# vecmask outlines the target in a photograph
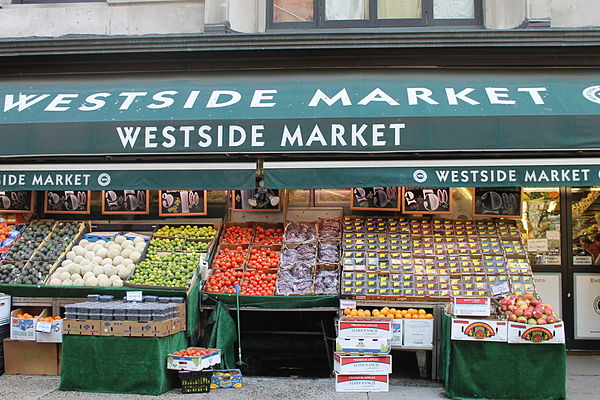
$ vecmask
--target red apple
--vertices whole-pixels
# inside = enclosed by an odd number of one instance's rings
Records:
[[[534,300],[536,299],[532,300],[531,300],[530,304],[535,307],[536,307],[542,303],[538,300]]]
[[[543,313],[538,309],[535,309],[532,314],[534,318],[541,318]]]
[[[527,322],[529,324],[533,325],[537,325],[537,320],[534,318],[529,318]]]
[[[517,317],[516,315],[511,313],[508,318],[509,321],[515,322],[517,321]]]
[[[539,325],[543,325],[547,324],[547,323],[546,319],[542,318],[540,318],[537,320],[537,324]]]
[[[517,322],[523,323],[527,323],[527,318],[524,316],[520,316],[517,318]]]
[[[502,299],[501,301],[500,299],[500,304],[503,306],[509,306],[507,305],[511,304],[510,300],[506,299]]]
[[[557,322],[557,320],[554,316],[550,315],[551,316],[548,316],[546,320],[548,324],[553,324]]]
[[[524,310],[520,308],[516,308],[513,312],[517,317],[520,316],[522,316],[524,314]]]
[[[526,310],[525,312],[524,310],[523,316],[528,319],[532,318],[533,316],[533,312],[530,310]]]
[[[534,293],[525,293],[523,296],[524,299],[530,300],[534,300],[535,298],[533,294]]]

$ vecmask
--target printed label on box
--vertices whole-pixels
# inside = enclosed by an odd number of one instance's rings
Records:
[[[338,337],[345,338],[371,338],[392,339],[392,333],[391,320],[378,318],[364,318],[360,319],[352,316],[352,319],[341,318],[338,323],[339,331]]]
[[[338,337],[336,340],[336,351],[341,352],[371,353],[390,353],[391,348],[389,339],[371,338],[342,338]]]
[[[335,353],[334,356],[334,371],[338,374],[347,375],[358,374],[390,374],[392,371],[392,359],[391,355],[346,355]]]
[[[431,347],[433,344],[433,319],[406,319],[404,322],[403,346],[408,347]]]
[[[389,392],[389,375],[336,375],[336,392]]]
[[[507,342],[508,327],[508,323],[504,321],[484,320],[452,318],[451,339],[453,340],[480,341]]]
[[[36,328],[36,341],[46,343],[62,343],[63,320],[56,320],[58,321],[46,322],[38,322]]]
[[[392,320],[392,327],[393,335],[390,343],[392,347],[393,346],[402,346],[403,344],[403,319],[396,319]]]
[[[523,344],[561,344],[565,343],[564,321],[552,324],[538,325],[525,324],[521,323],[510,322],[508,328],[508,343]]]
[[[490,316],[490,297],[454,297],[453,300],[453,314],[457,316]]]
[[[40,317],[45,317],[47,312],[45,308],[37,318],[16,318],[17,315],[26,313],[27,311],[20,308],[15,310],[11,312],[11,317],[10,338],[13,340],[32,341],[36,341],[36,332],[35,328],[38,321]]]

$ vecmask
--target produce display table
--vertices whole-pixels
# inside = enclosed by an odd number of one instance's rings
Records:
[[[165,337],[107,337],[64,335],[62,349],[62,368],[60,390],[69,391],[142,394],[159,395],[177,386],[177,372],[166,370],[166,355],[170,353],[187,347],[187,339],[184,331],[177,334]]]
[[[502,399],[555,400],[566,398],[566,348],[564,344],[513,344],[493,342],[465,341],[451,341],[451,319],[443,313],[440,351],[441,355],[439,375],[444,380],[447,395],[454,399],[487,399],[491,400]]]
[[[89,294],[113,295],[117,300],[125,297],[127,291],[143,291],[144,295],[149,295],[171,297],[182,297],[186,298],[186,307],[187,325],[186,332],[189,337],[193,336],[196,330],[199,319],[199,294],[200,280],[196,280],[191,289],[186,292],[182,290],[156,289],[143,289],[128,287],[58,287],[39,285],[24,285],[0,284],[0,293],[6,293],[13,297],[13,306],[30,305],[32,299],[38,299],[45,298],[49,299],[68,298],[80,299],[84,298]],[[52,306],[52,300],[46,305],[42,302],[38,302],[34,305]],[[53,310],[53,314],[57,314],[59,310]]]

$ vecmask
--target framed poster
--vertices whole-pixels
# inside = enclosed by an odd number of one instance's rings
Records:
[[[509,217],[520,218],[522,213],[523,188],[519,187],[499,187],[497,188],[473,188],[473,215],[481,217]]]
[[[391,211],[400,211],[401,207],[399,200],[399,187],[369,187],[365,188],[356,188],[352,189],[351,202],[350,208],[354,210],[368,210]]]
[[[351,189],[317,189],[313,192],[315,193],[315,198],[314,202],[316,207],[346,207],[350,202],[351,193]]]
[[[138,214],[145,215],[149,214],[150,190],[102,190],[102,214]]]
[[[279,189],[269,189],[259,188],[261,189],[249,190],[232,190],[232,206],[234,211],[266,212],[275,212],[280,211],[281,202],[280,199],[280,193]]]
[[[600,274],[594,274],[574,273],[574,296],[575,308],[574,313],[575,339],[600,339]]]
[[[207,190],[170,190],[162,191],[159,191],[159,216],[202,216],[207,215]]]
[[[0,213],[4,212],[9,213],[29,213],[33,212],[34,208],[34,200],[35,196],[33,191],[0,191]]]
[[[311,194],[312,190],[308,189],[292,189],[288,191],[288,205],[291,207],[309,207],[311,203]]]
[[[449,214],[451,211],[451,203],[450,188],[448,187],[437,188],[431,187],[402,187],[402,212],[409,214]]]
[[[49,214],[90,214],[90,201],[91,191],[65,190],[59,191],[53,190],[55,191],[46,191],[44,198],[44,213]]]

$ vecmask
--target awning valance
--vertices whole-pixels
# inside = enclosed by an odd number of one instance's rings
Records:
[[[462,151],[483,152],[582,150],[600,150],[600,75],[597,70],[571,69],[506,70],[446,69],[356,69],[350,70],[306,70],[104,75],[91,76],[7,78],[0,80],[0,158],[13,157],[126,155],[328,153],[382,153]]]
[[[255,185],[256,163],[231,163],[166,163],[144,164],[40,164],[0,165],[0,190],[102,190],[106,189],[123,190],[184,190],[189,189],[204,190],[254,189]]]
[[[558,158],[557,159],[471,160],[430,160],[408,161],[339,161],[317,162],[264,162],[265,185],[270,188],[306,189],[393,186],[462,187],[555,187],[560,186],[575,187],[600,185],[600,158]]]

